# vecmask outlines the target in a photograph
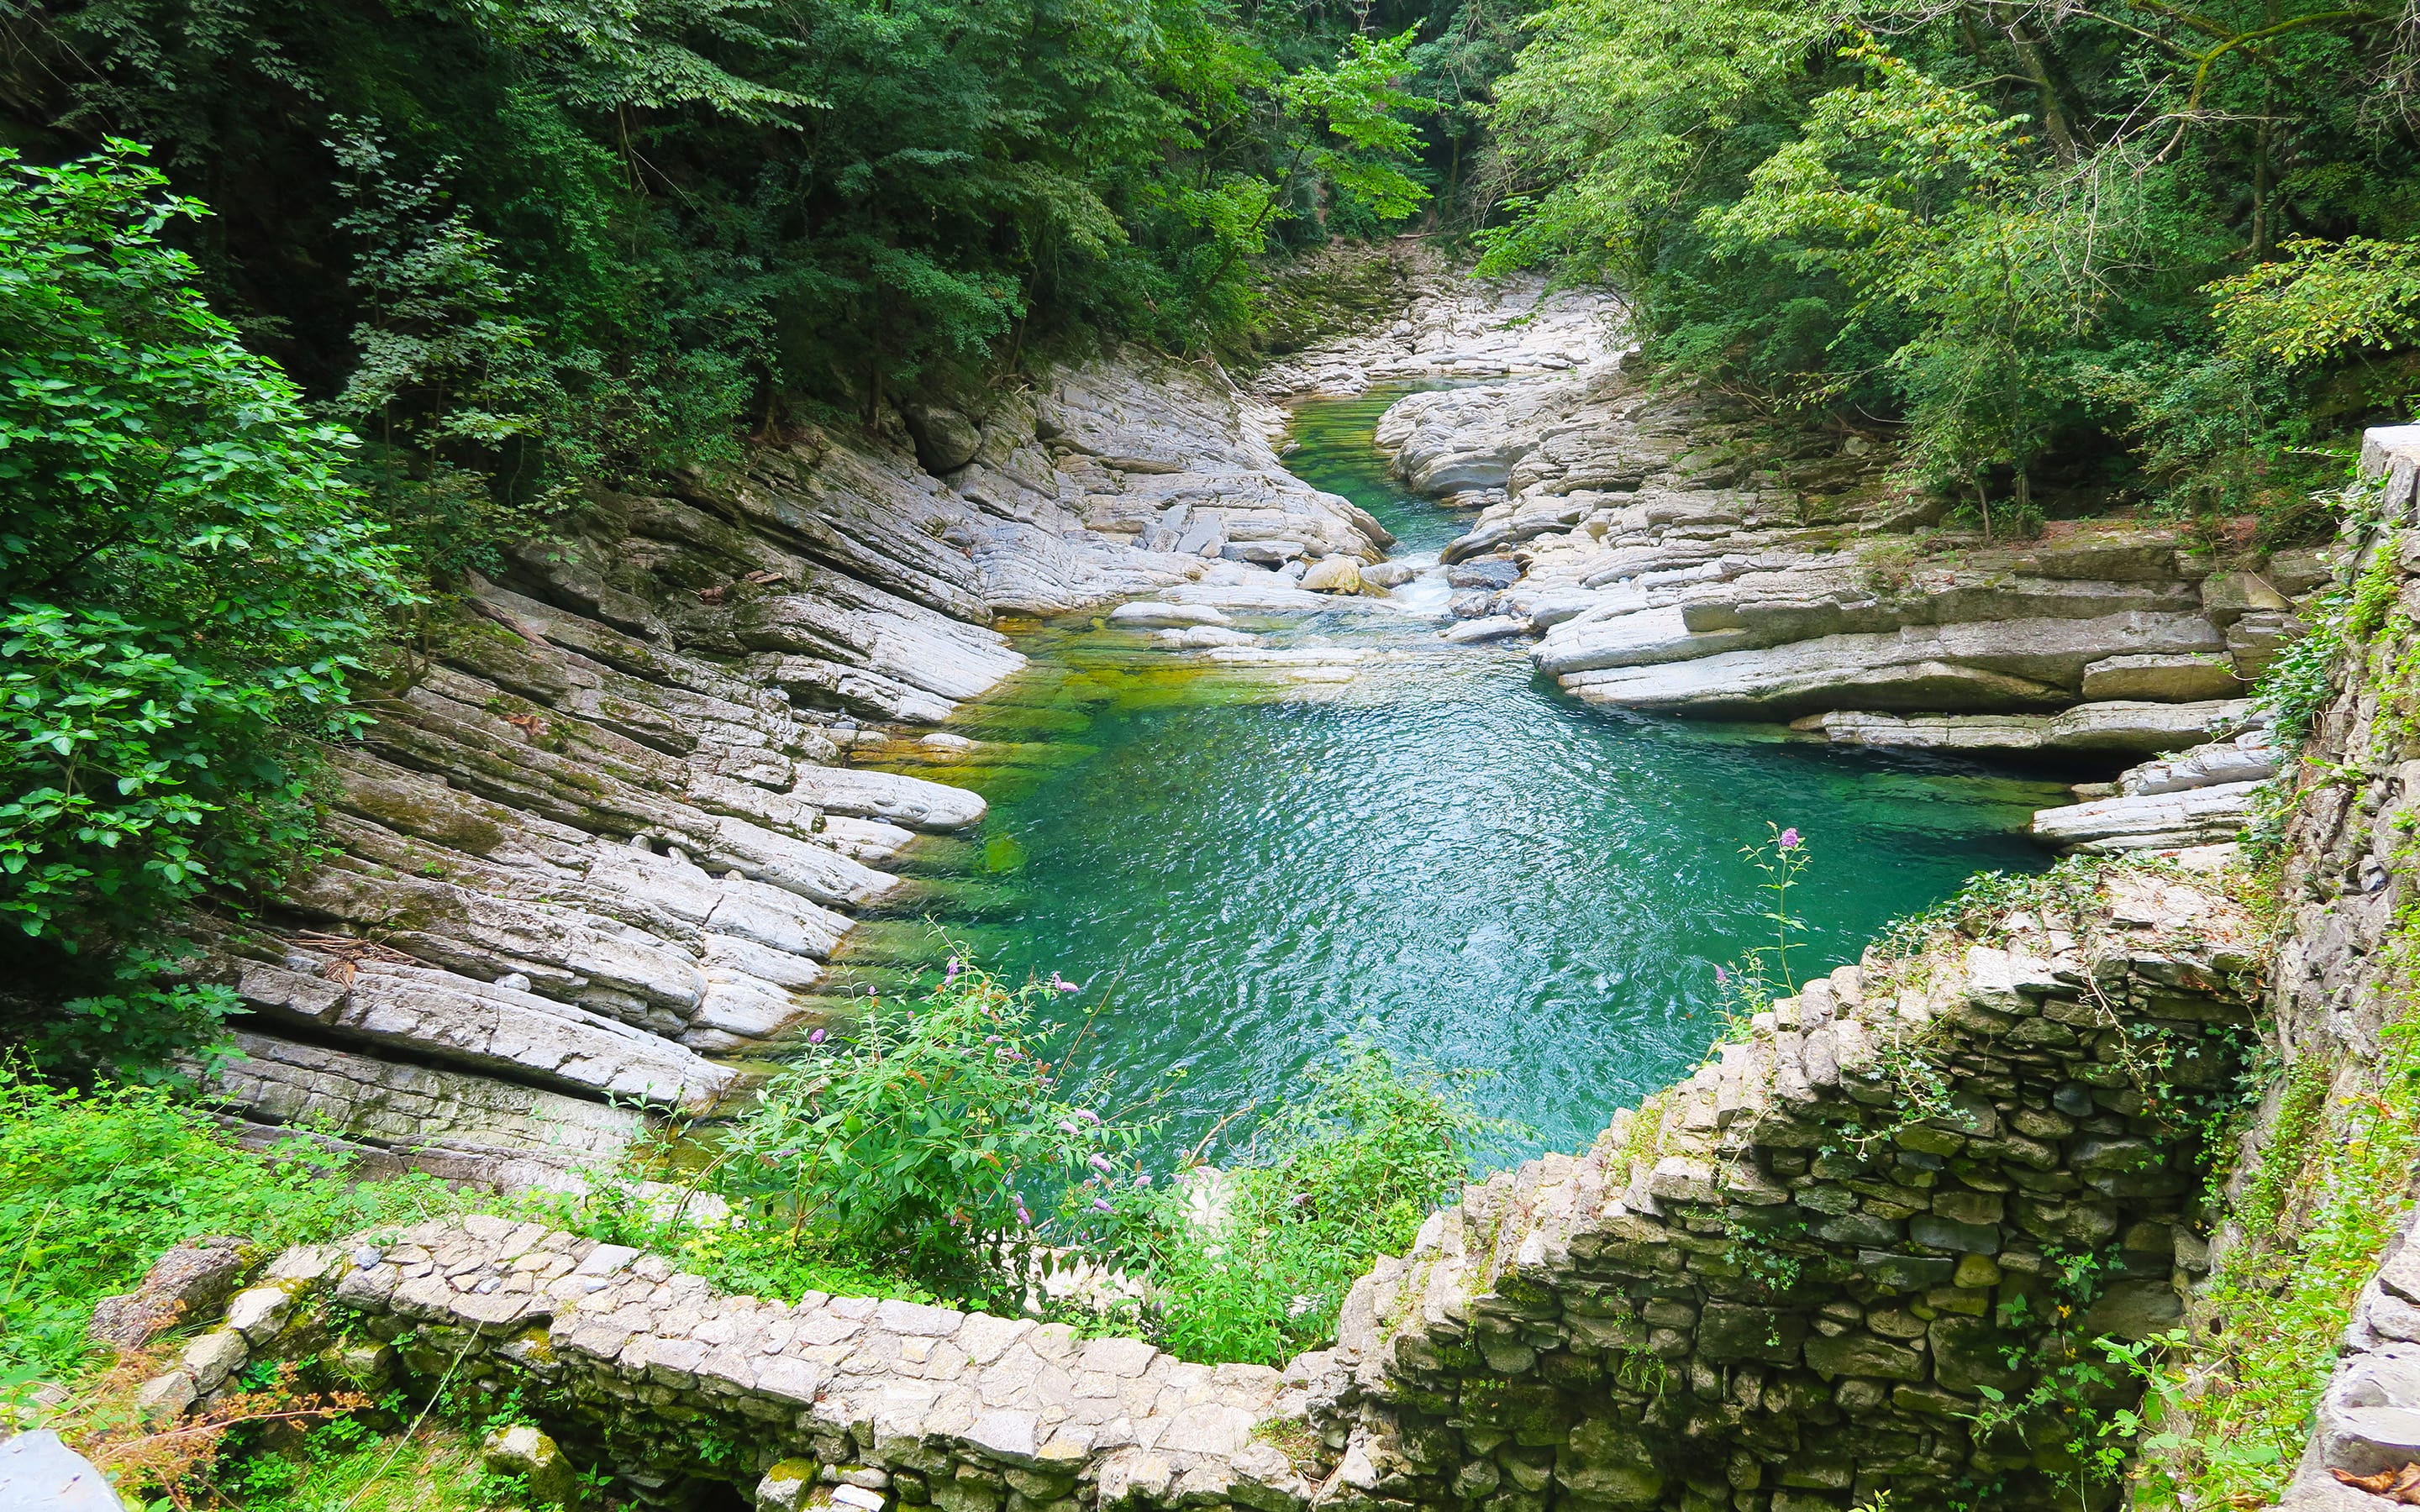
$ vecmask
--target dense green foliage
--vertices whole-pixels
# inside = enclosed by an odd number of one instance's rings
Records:
[[[1027,1201],[1053,1200],[1098,1173],[1117,1170],[1144,1130],[1131,1119],[1106,1119],[1062,1086],[1047,1057],[1056,1037],[1035,1027],[1035,1008],[1061,990],[1057,979],[1011,990],[985,972],[954,964],[948,976],[916,1004],[873,1005],[848,1042],[824,1041],[766,1086],[752,1107],[726,1133],[706,1180],[743,1227],[783,1233],[799,1249],[981,1295],[1014,1259],[1013,1248],[1036,1229]]]
[[[30,1380],[52,1378],[86,1358],[85,1326],[98,1298],[133,1288],[161,1252],[187,1238],[230,1233],[267,1245],[283,1245],[431,1215],[455,1207],[459,1200],[431,1178],[351,1185],[338,1179],[344,1163],[319,1158],[275,1159],[237,1149],[214,1119],[154,1088],[125,1088],[80,1095],[0,1070],[0,1399]]]
[[[2398,8],[2222,0],[2194,7],[2142,0],[2083,8],[1992,0],[1948,7],[1870,0],[1780,7],[1749,0],[1554,0],[1501,87],[1497,120],[1516,196],[1510,223],[1488,233],[1494,265],[1543,262],[1615,280],[1637,301],[1651,353],[1765,404],[1854,422],[1905,421],[1909,480],[1962,496],[1982,515],[2038,512],[2037,484],[2056,485],[2073,508],[2130,490],[2211,511],[2276,505],[2282,523],[2330,462],[2313,452],[2354,420],[2408,406],[2416,373],[2402,358],[2420,301],[2411,241],[2420,224],[2409,56]]]
[[[372,469],[444,557],[473,557],[582,484],[716,454],[742,431],[824,408],[872,413],[886,391],[981,378],[1039,342],[1126,334],[1186,348],[1248,335],[1254,257],[1273,244],[1375,229],[1421,207],[1437,174],[1412,126],[1430,81],[1444,94],[1446,170],[1453,174],[1508,32],[1486,6],[1228,5],[1211,0],[1110,6],[1085,0],[685,0],[644,6],[447,0],[409,8],[272,0],[75,0],[10,8],[15,67],[0,74],[0,106],[62,156],[103,130],[153,144],[176,184],[220,212],[206,239],[213,294],[259,344],[372,442]]]
[[[1332,1338],[1344,1294],[1379,1256],[1406,1250],[1428,1214],[1455,1196],[1484,1149],[1505,1127],[1478,1114],[1459,1080],[1424,1065],[1398,1066],[1382,1049],[1348,1041],[1335,1063],[1307,1067],[1298,1089],[1266,1118],[1240,1159],[1222,1174],[1128,1183],[1114,1195],[1118,1213],[1099,1242],[1141,1277],[1149,1292],[1140,1321],[1166,1347],[1186,1359],[1281,1365],[1295,1353]]]
[[[167,194],[133,147],[115,143],[103,155],[56,169],[0,159],[0,483],[10,503],[0,539],[0,967],[22,992],[38,974],[89,994],[44,1036],[57,1049],[124,1059],[156,1049],[138,1026],[208,1020],[208,1003],[195,988],[110,992],[121,948],[156,948],[158,921],[212,884],[255,882],[310,832],[306,740],[348,729],[349,679],[391,609],[409,598],[400,565],[347,480],[349,436],[317,417],[274,365],[247,351],[194,288],[194,264],[160,239],[169,224],[200,211]]]

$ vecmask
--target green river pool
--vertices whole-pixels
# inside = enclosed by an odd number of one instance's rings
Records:
[[[1094,1015],[1067,1070],[1078,1078],[1111,1072],[1134,1095],[1179,1070],[1161,1152],[1187,1149],[1233,1109],[1284,1095],[1302,1065],[1359,1032],[1399,1054],[1484,1073],[1474,1088],[1489,1112],[1528,1128],[1508,1154],[1586,1145],[1613,1111],[1686,1073],[1720,1028],[1714,968],[1772,935],[1761,875],[1741,853],[1780,825],[1798,828],[1813,857],[1791,901],[1808,927],[1792,957],[1802,974],[1853,959],[1881,925],[1946,897],[1979,869],[2039,870],[2048,858],[2022,834],[2032,810],[2067,799],[2059,786],[1951,762],[1849,752],[1791,741],[1772,728],[1686,723],[1591,708],[1561,696],[1513,644],[1447,646],[1435,638],[1446,590],[1433,571],[1380,609],[1237,621],[1279,646],[1329,645],[1372,651],[1348,681],[1308,685],[1205,664],[1091,618],[1031,626],[1018,638],[1032,665],[949,727],[981,744],[965,751],[895,742],[868,762],[978,789],[993,806],[975,835],[923,841],[908,858],[915,902],[851,934],[839,980],[863,988],[899,988],[959,947],[1015,979],[1057,972],[1083,986],[1065,1011]],[[1424,565],[1464,520],[1388,480],[1370,430],[1393,393],[1303,405],[1288,465],[1314,486],[1351,497],[1400,535],[1395,556]]]

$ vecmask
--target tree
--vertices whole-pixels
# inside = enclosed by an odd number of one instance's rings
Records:
[[[0,485],[11,505],[0,544],[0,740],[7,800],[0,803],[0,916],[15,927],[17,969],[92,981],[131,950],[139,963],[171,935],[178,910],[214,884],[240,886],[267,879],[312,830],[307,780],[314,741],[353,727],[352,683],[388,612],[411,598],[402,565],[345,475],[351,437],[315,417],[275,365],[247,351],[196,291],[193,260],[162,243],[163,227],[201,208],[169,195],[137,147],[115,140],[94,158],[46,168],[0,153]]]

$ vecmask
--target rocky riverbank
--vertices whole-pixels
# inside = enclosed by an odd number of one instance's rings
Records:
[[[2262,726],[2244,696],[2300,610],[2330,579],[2324,551],[2279,551],[2257,565],[2219,563],[2171,531],[2128,520],[2053,522],[2033,541],[2001,542],[1938,525],[1939,507],[1891,488],[1862,435],[1811,435],[1784,439],[1702,395],[1659,392],[1610,356],[1567,372],[1409,395],[1387,412],[1376,435],[1408,486],[1475,513],[1468,532],[1445,549],[1459,640],[1528,636],[1536,666],[1580,700],[1683,717],[1785,722],[1803,739],[2058,762],[2088,768],[2224,745],[2240,754],[2126,777],[2078,812],[2045,818],[2038,833],[2064,848],[2168,846],[2231,831],[2248,810],[2247,783],[2266,776]]]
[[[662,496],[597,495],[564,538],[517,550],[495,580],[474,577],[411,647],[361,746],[332,753],[328,857],[254,919],[215,921],[207,974],[236,988],[252,1012],[212,1087],[235,1117],[264,1128],[307,1124],[370,1152],[476,1181],[543,1185],[613,1158],[644,1126],[644,1107],[710,1112],[745,1082],[744,1064],[822,1023],[828,962],[859,916],[912,903],[913,887],[883,869],[916,834],[959,829],[982,816],[982,800],[941,783],[850,767],[851,748],[876,725],[930,725],[1024,664],[994,621],[1112,601],[1156,588],[1276,579],[1259,561],[1377,560],[1386,533],[1356,506],[1294,480],[1268,446],[1264,408],[1203,368],[1123,352],[990,397],[982,414],[923,405],[865,432],[805,431],[757,451],[737,473],[688,476]]]

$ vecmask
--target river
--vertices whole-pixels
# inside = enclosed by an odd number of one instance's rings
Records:
[[[1278,646],[1370,653],[1347,681],[1305,684],[1207,665],[1089,618],[1020,628],[1032,666],[950,726],[981,744],[968,751],[922,747],[887,764],[983,791],[994,807],[977,837],[921,842],[908,864],[923,880],[914,918],[861,924],[837,962],[860,986],[888,987],[961,947],[1010,975],[1062,973],[1093,1020],[1070,1071],[1079,1077],[1112,1072],[1133,1092],[1181,1071],[1163,1149],[1187,1149],[1233,1108],[1283,1095],[1302,1065],[1358,1032],[1406,1057],[1482,1073],[1474,1089],[1488,1112],[1526,1126],[1504,1154],[1584,1146],[1615,1110],[1686,1073],[1720,1028],[1714,968],[1773,935],[1762,875],[1741,852],[1782,825],[1798,829],[1812,858],[1790,904],[1808,924],[1792,951],[1800,974],[1853,959],[1881,925],[1944,898],[1978,869],[2040,869],[2047,859],[2021,832],[2034,809],[2065,800],[2064,789],[1953,762],[1859,753],[1792,742],[1774,728],[1682,723],[1584,706],[1532,672],[1520,643],[1449,647],[1436,639],[1447,591],[1434,559],[1462,519],[1388,479],[1370,431],[1392,394],[1303,404],[1287,462],[1304,479],[1370,508],[1402,538],[1395,554],[1428,570],[1379,609],[1240,622]]]

